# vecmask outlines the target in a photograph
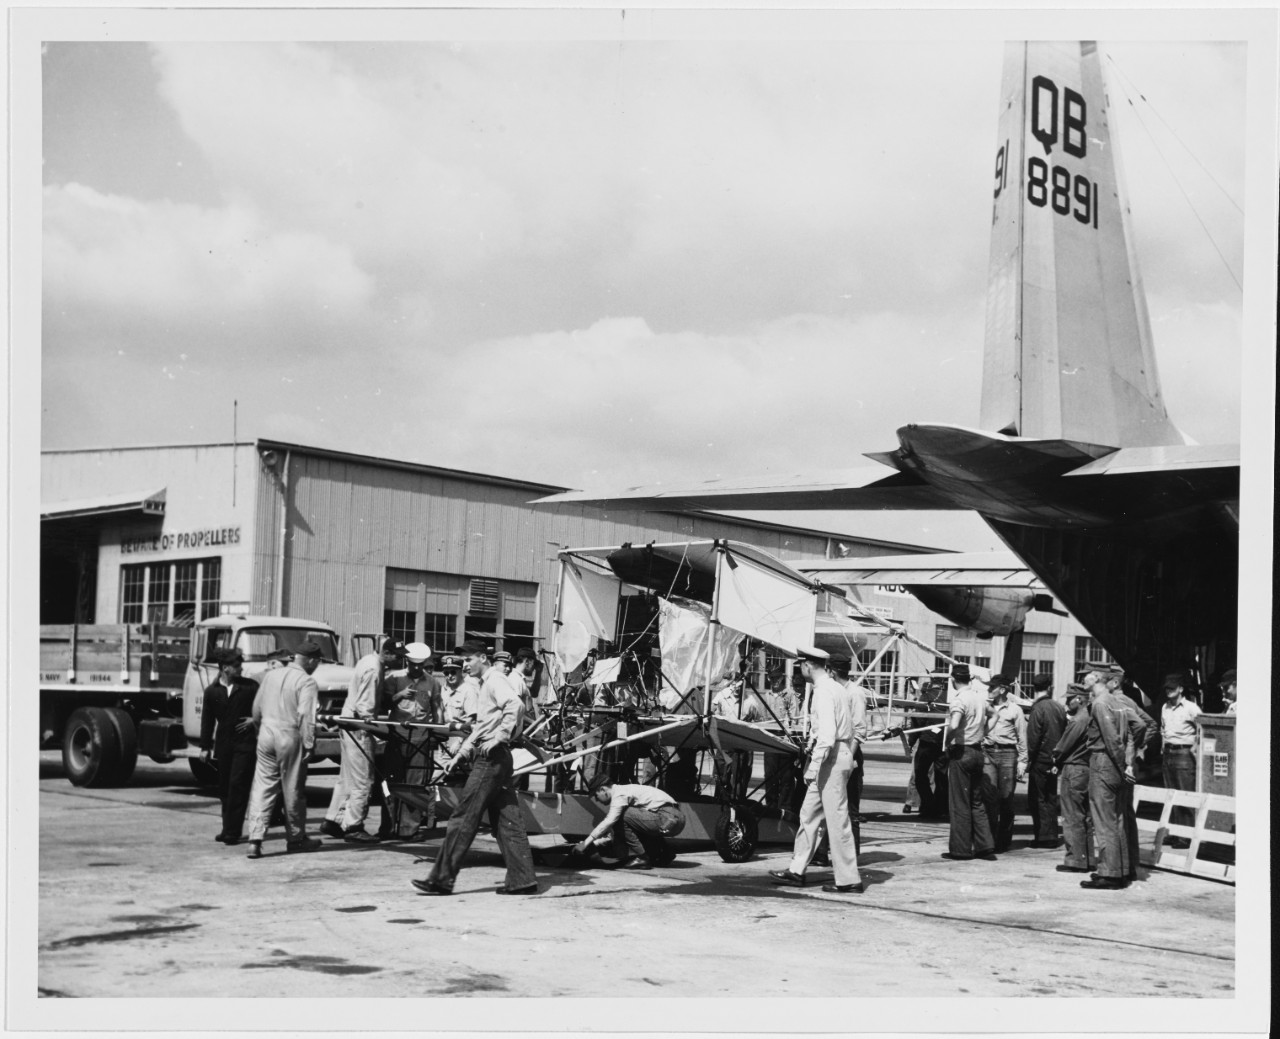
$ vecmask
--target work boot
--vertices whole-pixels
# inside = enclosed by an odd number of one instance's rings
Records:
[[[287,852],[308,852],[317,850],[322,846],[322,842],[316,838],[303,837],[299,839],[288,841],[286,845]]]
[[[343,840],[349,843],[365,844],[378,843],[380,840],[379,836],[370,833],[359,827],[354,827],[342,833]]]

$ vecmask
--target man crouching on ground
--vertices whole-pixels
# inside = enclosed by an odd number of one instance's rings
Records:
[[[624,844],[631,858],[622,868],[646,870],[669,863],[676,857],[665,840],[682,832],[686,820],[677,802],[667,793],[655,787],[638,784],[616,784],[602,776],[592,786],[591,795],[609,810],[605,817],[585,839],[575,846],[575,852],[585,853],[596,843],[611,838],[616,846]]]
[[[496,890],[498,894],[519,895],[539,893],[530,849],[513,781],[512,742],[522,730],[523,708],[520,698],[502,673],[490,665],[483,642],[468,640],[462,647],[463,665],[467,673],[479,681],[476,724],[447,769],[467,758],[475,747],[477,753],[456,809],[449,820],[446,835],[427,879],[411,881],[423,895],[451,895],[463,860],[474,839],[482,817],[486,811],[506,868],[505,883]]]

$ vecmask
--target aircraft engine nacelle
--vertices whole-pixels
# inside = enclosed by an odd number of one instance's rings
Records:
[[[1023,627],[1026,615],[1036,602],[1036,596],[1031,590],[985,587],[907,586],[907,590],[929,609],[941,615],[957,626],[975,630],[981,637],[1004,636]]]

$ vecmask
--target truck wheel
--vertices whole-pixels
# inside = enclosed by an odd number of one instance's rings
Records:
[[[746,861],[752,857],[758,842],[758,823],[754,814],[748,809],[739,806],[734,809],[732,816],[728,808],[724,809],[717,819],[714,836],[716,849],[723,861],[736,863]]]
[[[187,761],[198,786],[203,787],[217,787],[218,773],[217,767],[199,758],[191,757]]]
[[[112,781],[113,785],[126,785],[134,773],[138,756],[137,731],[133,718],[122,708],[113,707],[105,709],[115,729],[120,748],[120,758],[115,775]]]
[[[69,718],[64,734],[62,746],[62,759],[68,778],[73,785],[89,787],[112,785],[121,763],[121,746],[116,727],[106,709],[99,707],[83,707],[75,710]]]

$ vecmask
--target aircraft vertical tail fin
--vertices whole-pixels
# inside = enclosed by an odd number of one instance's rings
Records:
[[[1160,389],[1146,304],[1132,247],[1128,211],[1096,43],[1035,42],[1006,44],[995,176],[981,418],[983,429],[1031,438],[1060,439],[1119,447],[1182,444],[1185,439],[1168,418]]]

